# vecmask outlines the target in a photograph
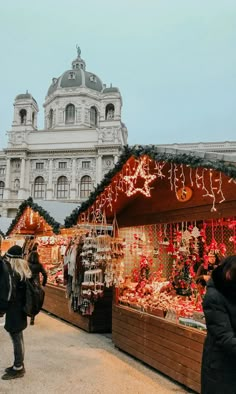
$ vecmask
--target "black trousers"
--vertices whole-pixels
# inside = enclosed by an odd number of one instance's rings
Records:
[[[24,363],[24,346],[23,331],[19,331],[21,332],[13,333],[9,333],[13,343],[14,355],[14,366],[18,368],[20,368]]]

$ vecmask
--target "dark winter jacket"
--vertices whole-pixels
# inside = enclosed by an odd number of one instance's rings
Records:
[[[42,264],[40,263],[29,263],[29,266],[32,273],[32,278],[38,282],[39,283],[40,283],[40,279],[39,274],[41,273],[43,277],[42,285],[45,286],[47,282],[47,274]]]
[[[5,313],[8,308],[8,303],[11,292],[12,285],[11,281],[11,277],[9,273],[8,264],[3,258],[0,258],[0,314]]]
[[[201,394],[236,394],[236,285],[230,285],[223,278],[223,266],[219,265],[212,273],[212,277],[207,284],[207,291],[203,303],[203,308],[206,320],[207,330],[207,335],[204,345],[202,363],[202,389]]]
[[[14,332],[19,332],[23,330],[27,327],[27,315],[23,312],[23,308],[25,304],[25,296],[26,288],[24,279],[21,281],[19,274],[14,272],[12,275],[13,288],[12,293],[11,300],[10,300],[8,308],[6,312],[5,329],[9,332],[16,333]]]

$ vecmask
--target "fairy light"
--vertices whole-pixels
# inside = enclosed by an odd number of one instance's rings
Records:
[[[230,178],[228,181],[228,183],[231,183],[232,182],[236,184],[236,180],[234,178]]]
[[[199,176],[198,172],[198,168],[196,168],[195,175],[196,180],[196,184],[197,188],[201,188],[199,187],[201,186],[199,182],[201,180],[201,176]]]
[[[212,197],[212,196],[209,192],[205,185],[204,174],[204,173],[206,169],[204,168],[203,167],[202,174],[202,178],[201,176],[202,184],[202,190],[203,190],[207,193],[202,196],[204,197],[208,197],[206,196]]]
[[[216,182],[219,182],[219,187],[217,193],[218,194],[221,196],[221,200],[218,202],[221,203],[225,201],[225,197],[223,193],[222,186],[222,174],[220,171],[219,178],[215,179]]]
[[[178,196],[177,193],[178,187],[177,183],[179,179],[177,178],[176,174],[178,170],[178,167],[175,163],[174,166],[174,189],[176,196]]]
[[[144,157],[139,160],[138,165],[133,175],[128,175],[124,176],[124,180],[125,180],[127,187],[126,191],[126,195],[129,197],[139,192],[147,197],[151,196],[150,192],[151,188],[150,188],[149,184],[155,180],[157,176],[153,174],[153,175],[150,174],[148,169],[149,167],[147,169],[147,162],[145,157]],[[137,183],[137,178],[141,178],[145,181],[143,187],[138,188],[134,185]]]
[[[184,173],[183,164],[181,164],[181,172],[180,176],[182,184],[182,187],[185,188],[185,177]]]
[[[166,164],[166,162],[161,162],[163,163],[155,161],[155,165],[154,170],[157,170],[157,174],[156,172],[158,178],[165,178],[165,176],[162,171],[164,167]]]
[[[213,212],[217,211],[216,206],[215,208],[216,198],[215,194],[214,189],[217,189],[213,187],[212,178],[212,169],[210,169],[210,174],[209,172],[210,180],[210,186],[213,202],[212,200],[212,205],[211,212]]]
[[[168,170],[169,175],[168,178],[168,179],[170,182],[171,191],[173,191],[173,186],[174,188],[173,183],[173,163],[171,162],[170,170]]]
[[[194,185],[192,177],[192,167],[190,167],[189,178],[190,176],[190,183],[192,187]]]

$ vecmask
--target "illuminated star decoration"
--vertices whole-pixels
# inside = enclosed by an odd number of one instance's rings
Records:
[[[154,180],[155,180],[157,176],[153,174],[153,175],[149,174],[149,168],[146,162],[146,158],[145,157],[140,160],[139,159],[139,163],[135,171],[134,175],[127,176],[129,175],[124,176],[124,179],[127,184],[128,188],[127,187],[126,195],[129,197],[139,192],[147,197],[151,196],[150,192],[150,188],[149,184]],[[138,177],[144,179],[144,184],[142,188],[136,188],[135,185],[137,181]]]

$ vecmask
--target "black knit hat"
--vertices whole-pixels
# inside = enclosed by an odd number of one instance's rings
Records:
[[[20,246],[16,245],[15,245],[11,247],[10,247],[8,251],[6,252],[6,256],[10,258],[22,258],[23,252],[22,248]]]

